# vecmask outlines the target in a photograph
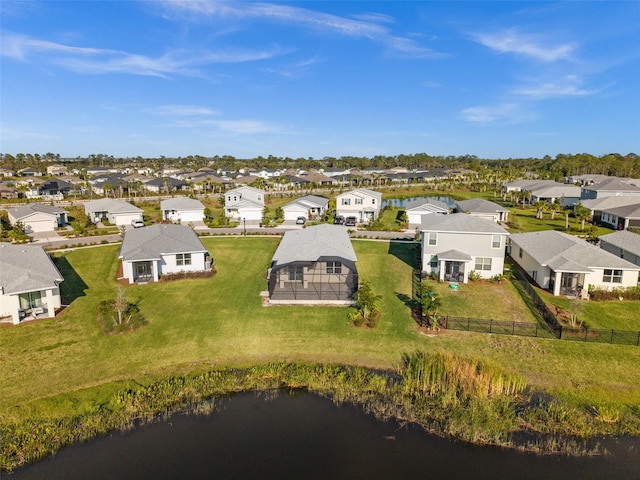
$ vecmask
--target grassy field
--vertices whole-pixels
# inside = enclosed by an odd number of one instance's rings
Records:
[[[65,277],[62,290],[71,305],[59,318],[0,329],[0,399],[0,420],[35,415],[49,415],[90,410],[128,383],[145,383],[168,376],[225,366],[247,366],[260,361],[287,361],[336,362],[379,368],[395,368],[403,353],[421,349],[427,351],[444,351],[494,362],[510,372],[522,374],[533,387],[570,400],[578,405],[640,405],[640,348],[589,344],[451,331],[434,336],[420,334],[411,316],[412,270],[417,252],[415,244],[354,240],[361,277],[371,282],[376,292],[382,295],[380,323],[376,330],[358,329],[347,324],[348,307],[262,306],[260,292],[267,289],[265,274],[279,238],[218,237],[202,239],[216,261],[217,274],[213,278],[134,286],[127,289],[130,300],[137,303],[150,324],[134,333],[108,337],[98,330],[95,313],[99,301],[115,296],[118,246],[88,248],[60,254],[59,265]],[[457,293],[443,292],[443,314],[478,316],[484,310],[492,318],[510,320],[527,314],[510,285],[494,286],[481,294],[482,284],[465,286]]]
[[[599,329],[630,330],[640,332],[640,302],[634,301],[624,301],[614,300],[612,301],[596,301],[582,302],[578,317],[588,328]],[[547,292],[541,292],[541,296],[547,304],[558,307],[561,311],[570,309],[570,300],[563,297],[554,297]]]

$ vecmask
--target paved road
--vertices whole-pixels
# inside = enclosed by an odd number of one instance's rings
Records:
[[[122,238],[120,234],[98,235],[86,237],[70,238],[61,237],[54,232],[40,232],[32,235],[33,239],[33,243],[45,247],[52,247],[57,248],[67,245],[88,245],[120,242]],[[196,232],[202,235],[255,235],[259,234],[268,235],[282,235],[285,231],[300,229],[304,227],[292,223],[269,228],[259,226],[259,224],[243,226],[243,225],[231,228],[210,228],[203,226],[198,226],[195,228]],[[351,233],[352,238],[370,238],[396,240],[414,240],[414,231],[398,232],[372,231],[358,230]]]

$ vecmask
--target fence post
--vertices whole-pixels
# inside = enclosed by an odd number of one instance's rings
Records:
[[[467,321],[467,331],[470,331],[470,319],[468,316]]]
[[[515,333],[515,322],[516,321],[512,322],[512,337]]]
[[[588,328],[585,328],[585,334],[584,341],[587,342],[588,330]]]
[[[494,320],[490,319],[489,330],[490,335],[492,332],[492,321]]]
[[[613,328],[611,331],[610,344],[613,344],[614,332]]]

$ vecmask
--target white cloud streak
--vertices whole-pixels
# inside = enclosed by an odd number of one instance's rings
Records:
[[[545,62],[553,62],[563,60],[570,60],[576,48],[573,44],[566,43],[555,45],[545,45],[543,40],[539,36],[522,34],[515,29],[510,29],[502,32],[487,34],[478,34],[473,37],[481,44],[500,53],[510,53],[532,58]]]
[[[538,116],[527,110],[521,105],[517,103],[503,103],[498,105],[488,106],[476,106],[465,109],[461,112],[464,119],[469,122],[483,124],[488,124],[498,122],[513,124],[514,123],[520,123],[533,120]]]
[[[28,36],[4,33],[0,39],[3,47],[0,55],[24,61],[37,61],[56,65],[78,73],[92,74],[122,73],[135,75],[167,77],[172,75],[199,76],[198,67],[220,63],[241,63],[267,59],[283,54],[282,48],[274,47],[254,51],[232,50],[188,52],[183,50],[170,51],[158,57],[152,57],[116,50],[72,46],[36,39]]]
[[[569,75],[558,80],[547,82],[542,82],[536,85],[532,85],[519,87],[513,90],[514,94],[536,99],[543,99],[561,97],[572,97],[587,96],[599,93],[600,90],[581,88],[579,79],[574,75]]]
[[[239,18],[258,18],[274,20],[296,25],[300,25],[318,30],[355,38],[365,38],[382,44],[391,51],[414,58],[431,58],[443,55],[423,46],[409,38],[392,35],[387,28],[376,23],[382,21],[389,23],[393,20],[387,16],[368,13],[358,19],[351,19],[298,7],[265,3],[237,2],[227,2],[215,0],[204,0],[195,2],[188,0],[167,0],[161,4],[170,11],[201,16],[229,16]]]

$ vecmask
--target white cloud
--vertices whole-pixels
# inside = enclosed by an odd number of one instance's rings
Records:
[[[204,107],[189,105],[162,105],[164,106],[159,106],[151,110],[151,113],[162,115],[175,116],[207,116],[216,115],[220,113],[208,107]]]
[[[522,105],[515,103],[503,103],[498,105],[488,106],[476,106],[467,108],[461,111],[462,115],[465,120],[474,123],[481,123],[485,124],[497,122],[508,123],[520,123],[538,118],[536,114],[528,110]]]
[[[587,96],[595,94],[599,92],[599,90],[580,88],[581,81],[574,75],[570,75],[553,81],[543,82],[533,85],[519,87],[513,90],[514,94],[520,95],[536,99],[543,99],[557,97],[574,96]]]
[[[480,43],[485,46],[501,53],[511,53],[533,58],[545,62],[552,62],[562,60],[570,60],[576,48],[574,44],[565,43],[556,45],[546,45],[544,41],[540,36],[523,34],[519,33],[514,29],[510,29],[502,32],[489,34],[479,34],[475,35],[475,39]]]
[[[436,57],[441,55],[409,38],[392,35],[387,28],[378,24],[381,20],[388,24],[392,21],[391,17],[378,14],[366,14],[355,19],[351,19],[316,11],[293,6],[263,3],[241,2],[227,2],[216,0],[204,0],[195,2],[187,0],[166,0],[160,4],[170,11],[196,15],[199,19],[202,15],[215,16],[229,16],[239,18],[261,18],[301,25],[323,31],[336,33],[343,36],[358,38],[364,38],[384,44],[389,50],[411,57]]]
[[[25,61],[35,61],[52,64],[80,73],[89,74],[123,73],[136,75],[165,77],[170,75],[201,76],[196,67],[220,63],[240,63],[267,59],[284,53],[278,46],[252,51],[241,50],[199,51],[170,51],[158,57],[152,57],[116,50],[71,46],[37,39],[26,36],[5,33],[0,40],[3,46],[1,55]]]

